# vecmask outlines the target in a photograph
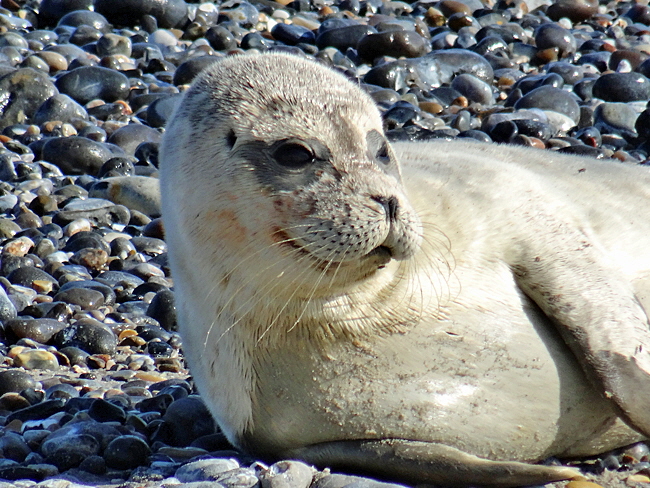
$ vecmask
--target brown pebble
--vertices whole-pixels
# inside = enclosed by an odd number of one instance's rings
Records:
[[[28,370],[39,369],[53,370],[58,369],[59,365],[58,361],[55,355],[47,351],[41,350],[28,350],[14,356],[14,367],[22,367]]]
[[[551,19],[556,21],[563,17],[567,17],[574,22],[581,22],[598,13],[598,0],[559,0],[552,2],[547,11],[547,14]]]
[[[146,345],[146,341],[142,338],[137,336],[129,336],[125,338],[119,342],[119,346],[124,347],[135,347],[137,348]]]
[[[13,346],[8,352],[8,357],[13,358],[14,358],[19,354],[29,349],[23,346]]]
[[[613,52],[610,58],[609,63],[609,68],[613,70],[617,69],[621,61],[625,60],[629,62],[632,68],[632,70],[636,70],[639,65],[649,58],[648,54],[642,52],[629,50],[618,50]]]
[[[14,392],[8,392],[0,396],[0,410],[16,411],[23,408],[30,407],[30,402],[18,393]],[[5,430],[10,430],[9,425],[5,426]]]
[[[52,291],[54,283],[50,281],[46,280],[34,280],[31,285],[32,289],[33,289],[39,293],[44,294],[50,293]]]
[[[458,32],[461,28],[466,27],[470,27],[478,25],[476,19],[469,15],[457,13],[449,17],[447,24],[453,31]]]
[[[650,483],[650,479],[647,475],[641,474],[636,474],[630,476],[626,478],[626,484],[629,486],[634,486],[635,483]]]
[[[16,432],[20,432],[22,431],[23,421],[22,421],[18,419],[14,419],[6,425],[4,426],[5,430]]]
[[[593,482],[580,480],[581,481],[572,481],[568,482],[565,486],[565,488],[603,488],[602,486],[598,484]]]
[[[145,372],[137,372],[134,376],[135,378],[149,382],[157,382],[164,381],[165,377],[153,373]]]
[[[162,372],[179,372],[183,369],[179,360],[175,358],[156,358],[155,362],[158,369]]]
[[[128,337],[137,336],[137,332],[135,330],[131,329],[125,329],[120,332],[118,338],[120,341]]]
[[[81,265],[94,270],[100,270],[104,268],[108,260],[108,253],[101,249],[84,248],[76,252],[70,259],[70,263]]]
[[[443,107],[439,103],[433,102],[420,102],[418,105],[420,109],[429,113],[435,114],[439,114],[443,111]]]
[[[432,7],[430,7],[425,14],[425,20],[428,26],[433,27],[440,27],[445,25],[446,20],[443,14],[438,10]]]
[[[51,51],[40,51],[34,54],[42,59],[48,64],[50,75],[59,71],[66,70],[68,67],[68,63],[65,57],[57,52]]]
[[[471,8],[463,3],[453,0],[443,0],[437,4],[437,7],[442,13],[445,17],[449,17],[456,13],[460,13],[468,15],[472,14]]]
[[[25,256],[34,246],[34,242],[29,238],[24,236],[9,242],[4,245],[3,252],[6,253],[21,257]]]
[[[464,96],[461,96],[452,101],[452,105],[465,108],[469,105],[468,99]]]
[[[536,58],[540,61],[544,63],[548,63],[558,61],[559,57],[559,48],[555,47],[539,50],[536,55]]]

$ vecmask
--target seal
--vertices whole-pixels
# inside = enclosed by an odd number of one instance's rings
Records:
[[[264,459],[290,458],[407,483],[519,486],[579,477],[573,468],[532,464],[550,457],[590,456],[643,439],[650,433],[650,335],[644,306],[650,306],[650,217],[643,210],[650,201],[650,175],[646,168],[531,149],[459,141],[388,144],[379,113],[368,95],[342,75],[309,60],[281,53],[230,57],[208,68],[186,93],[166,129],[161,148],[162,206],[184,350],[200,393],[231,443]]]

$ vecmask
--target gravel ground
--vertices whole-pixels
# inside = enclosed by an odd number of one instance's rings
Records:
[[[277,50],[313,57],[359,81],[379,105],[391,140],[407,140],[463,137],[611,159],[613,164],[647,164],[650,151],[650,9],[645,2],[600,2],[593,0],[430,1],[332,0],[262,0],[192,3],[176,0],[1,0],[0,19],[0,486],[70,488],[79,486],[190,487],[341,488],[352,484],[365,488],[395,487],[369,479],[316,471],[300,462],[279,463],[270,468],[232,449],[212,421],[187,372],[175,321],[173,283],[167,264],[157,179],[157,150],[163,128],[181,94],[204,67],[230,54]],[[647,445],[642,444],[579,463],[589,480],[603,487],[647,486],[650,480]],[[573,481],[570,488],[595,486]]]

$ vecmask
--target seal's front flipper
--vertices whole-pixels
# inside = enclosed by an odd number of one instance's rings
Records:
[[[524,486],[573,479],[584,479],[577,470],[572,468],[535,465],[517,462],[502,462],[492,461],[471,455],[452,447],[436,443],[395,439],[381,440],[345,441],[323,443],[292,450],[283,455],[312,463],[320,467],[329,467],[334,469],[377,476],[393,481],[417,484],[439,484],[447,486],[494,486],[509,487]]]
[[[519,286],[556,324],[560,333],[580,362],[586,374],[603,394],[614,402],[621,416],[631,427],[649,437],[650,435],[650,330],[646,313],[636,297],[632,285],[615,269],[610,266],[602,253],[588,236],[575,226],[554,222],[553,228],[536,234],[535,239],[529,239],[516,248],[516,253],[511,265]]]

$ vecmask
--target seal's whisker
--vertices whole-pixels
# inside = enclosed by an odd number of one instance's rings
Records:
[[[238,324],[247,317],[247,316],[264,297],[268,296],[268,292],[281,285],[277,282],[273,282],[263,289],[256,289],[254,294],[244,301],[236,310],[232,312],[233,316],[239,316],[219,337],[216,342],[218,343],[224,336]],[[308,268],[304,268],[291,282],[295,282],[307,272]],[[308,257],[300,254],[296,262],[299,263],[303,260],[308,259]],[[283,256],[282,261],[290,258],[287,256]],[[280,262],[276,262],[268,267],[271,267],[278,264]],[[246,312],[240,313],[244,308],[248,308]],[[215,321],[217,321],[222,312],[220,312]],[[239,288],[243,289],[245,285]],[[222,306],[222,311],[225,309]]]
[[[281,284],[277,282],[272,282],[262,289],[256,289],[254,294],[244,301],[239,308],[231,313],[235,316],[239,315],[235,322],[228,327],[217,340],[218,343],[225,334],[244,319],[255,307],[259,303],[274,289]],[[292,280],[290,284],[296,282],[309,272],[310,267],[303,267],[300,272]],[[303,261],[309,259],[310,256],[299,254],[297,250],[293,250],[292,254],[297,253],[299,257],[291,263],[299,264]],[[233,297],[237,296],[237,293],[243,289],[246,285],[246,283],[239,288],[237,292],[233,294]],[[295,287],[293,292],[289,300],[298,292],[299,288]],[[224,310],[226,305],[224,305],[221,312],[217,315],[216,322]],[[278,261],[268,266],[265,270],[278,264]],[[290,259],[290,256],[283,256],[281,260]],[[243,313],[239,313],[247,306],[248,310]],[[247,283],[255,279],[252,277]],[[227,304],[233,299],[231,298]]]
[[[301,313],[292,326],[288,330],[288,332],[292,331],[298,324],[306,312],[312,299],[322,280],[331,266],[333,261],[328,260],[325,268],[320,275],[313,286],[308,298],[305,302],[305,304]],[[336,254],[334,249],[330,254],[331,255]],[[345,251],[349,250],[350,246]]]
[[[221,317],[222,314],[230,304],[232,302],[238,298],[239,293],[251,283],[258,279],[254,276],[252,276],[235,290],[231,295],[230,299],[224,304],[220,308],[210,326],[208,329],[204,343],[204,351],[208,342],[214,326]],[[230,278],[236,269],[247,261],[268,250],[268,247],[259,250],[243,259],[228,273],[227,272],[226,277]],[[288,242],[294,241],[299,238],[296,237],[273,243],[270,247],[278,246]],[[218,285],[214,284],[210,291],[206,294],[206,301],[212,301],[211,297]],[[276,262],[269,265],[261,271],[262,273],[279,264]],[[300,256],[299,260],[305,259],[307,256]],[[242,307],[246,305],[248,301],[242,303]],[[293,228],[298,228],[302,226],[293,226]],[[234,313],[238,312],[241,309],[237,309]],[[230,326],[228,330],[233,329]]]
[[[277,322],[282,314],[289,305],[291,301],[299,291],[299,287],[295,287],[292,293],[285,301],[282,307],[278,310],[273,319],[268,325],[259,337],[257,341],[258,344],[268,332]],[[291,283],[294,283],[306,273],[309,272],[304,268],[292,281]],[[286,331],[288,333],[294,328],[292,327]]]

